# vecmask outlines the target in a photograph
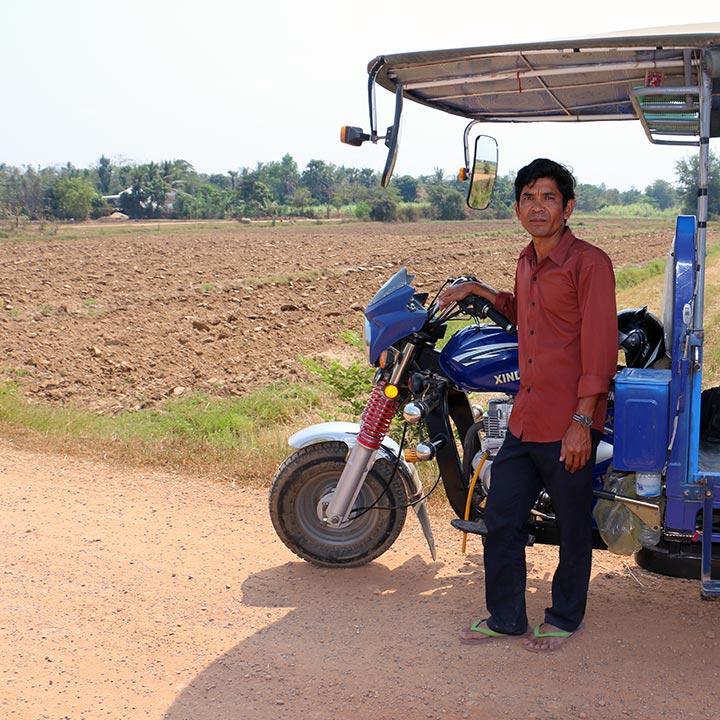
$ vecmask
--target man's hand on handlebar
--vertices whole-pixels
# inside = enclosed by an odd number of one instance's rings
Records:
[[[461,301],[471,295],[475,295],[486,298],[492,303],[497,295],[495,290],[481,281],[474,279],[467,279],[457,283],[457,281],[443,291],[438,298],[438,305],[441,310],[453,303]]]
[[[437,302],[439,310],[457,302],[463,311],[478,317],[488,317],[497,325],[510,334],[516,333],[516,327],[503,315],[495,309],[493,304],[498,294],[494,288],[474,278],[461,278],[441,293]]]

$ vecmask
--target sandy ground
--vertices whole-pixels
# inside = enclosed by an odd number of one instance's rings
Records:
[[[431,509],[439,555],[433,563],[416,520],[411,516],[392,550],[368,566],[350,570],[320,570],[294,557],[275,536],[268,517],[266,493],[194,477],[126,470],[66,457],[35,454],[0,442],[0,470],[3,484],[0,529],[3,576],[0,609],[0,716],[15,720],[80,720],[119,719],[215,720],[457,718],[478,720],[511,718],[615,720],[622,717],[704,720],[720,713],[720,602],[701,601],[698,582],[652,575],[636,567],[631,559],[596,550],[586,632],[552,656],[535,656],[513,641],[480,648],[458,644],[457,630],[483,613],[481,543],[470,537],[466,555],[442,508]],[[538,622],[547,602],[556,549],[529,548],[529,608]]]

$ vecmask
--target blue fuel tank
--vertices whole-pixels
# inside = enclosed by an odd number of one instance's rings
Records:
[[[513,395],[519,391],[519,376],[517,342],[516,338],[495,325],[481,324],[467,326],[453,335],[441,351],[439,357],[439,363],[444,373],[460,387],[468,392],[502,392]]]

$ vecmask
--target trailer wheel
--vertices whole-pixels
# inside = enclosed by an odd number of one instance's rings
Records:
[[[657,546],[640,549],[635,555],[636,562],[641,568],[657,574],[673,577],[698,580],[701,576],[701,545],[697,543],[672,543],[661,541]],[[713,575],[720,574],[720,548],[716,545],[713,549],[712,569]]]

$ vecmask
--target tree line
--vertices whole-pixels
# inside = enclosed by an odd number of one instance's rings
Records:
[[[70,165],[41,168],[0,165],[0,217],[35,220],[83,220],[99,218],[118,211],[133,219],[150,218],[202,219],[303,217],[310,218],[341,216],[383,221],[446,220],[465,219],[471,212],[480,217],[503,218],[513,216],[513,175],[498,177],[490,208],[479,215],[466,207],[467,184],[447,175],[437,167],[431,175],[394,177],[388,189],[379,187],[379,173],[367,168],[351,168],[313,159],[302,170],[288,153],[279,161],[259,162],[255,168],[243,168],[223,174],[199,174],[188,161],[178,160],[134,164],[109,160],[105,155],[87,169]],[[577,189],[577,211],[596,212],[609,207],[630,206],[661,211],[670,209],[689,214],[696,212],[697,156],[677,162],[675,182],[659,179],[641,191],[636,189],[622,191],[580,182]],[[711,218],[720,216],[720,158],[711,152],[709,206]]]

